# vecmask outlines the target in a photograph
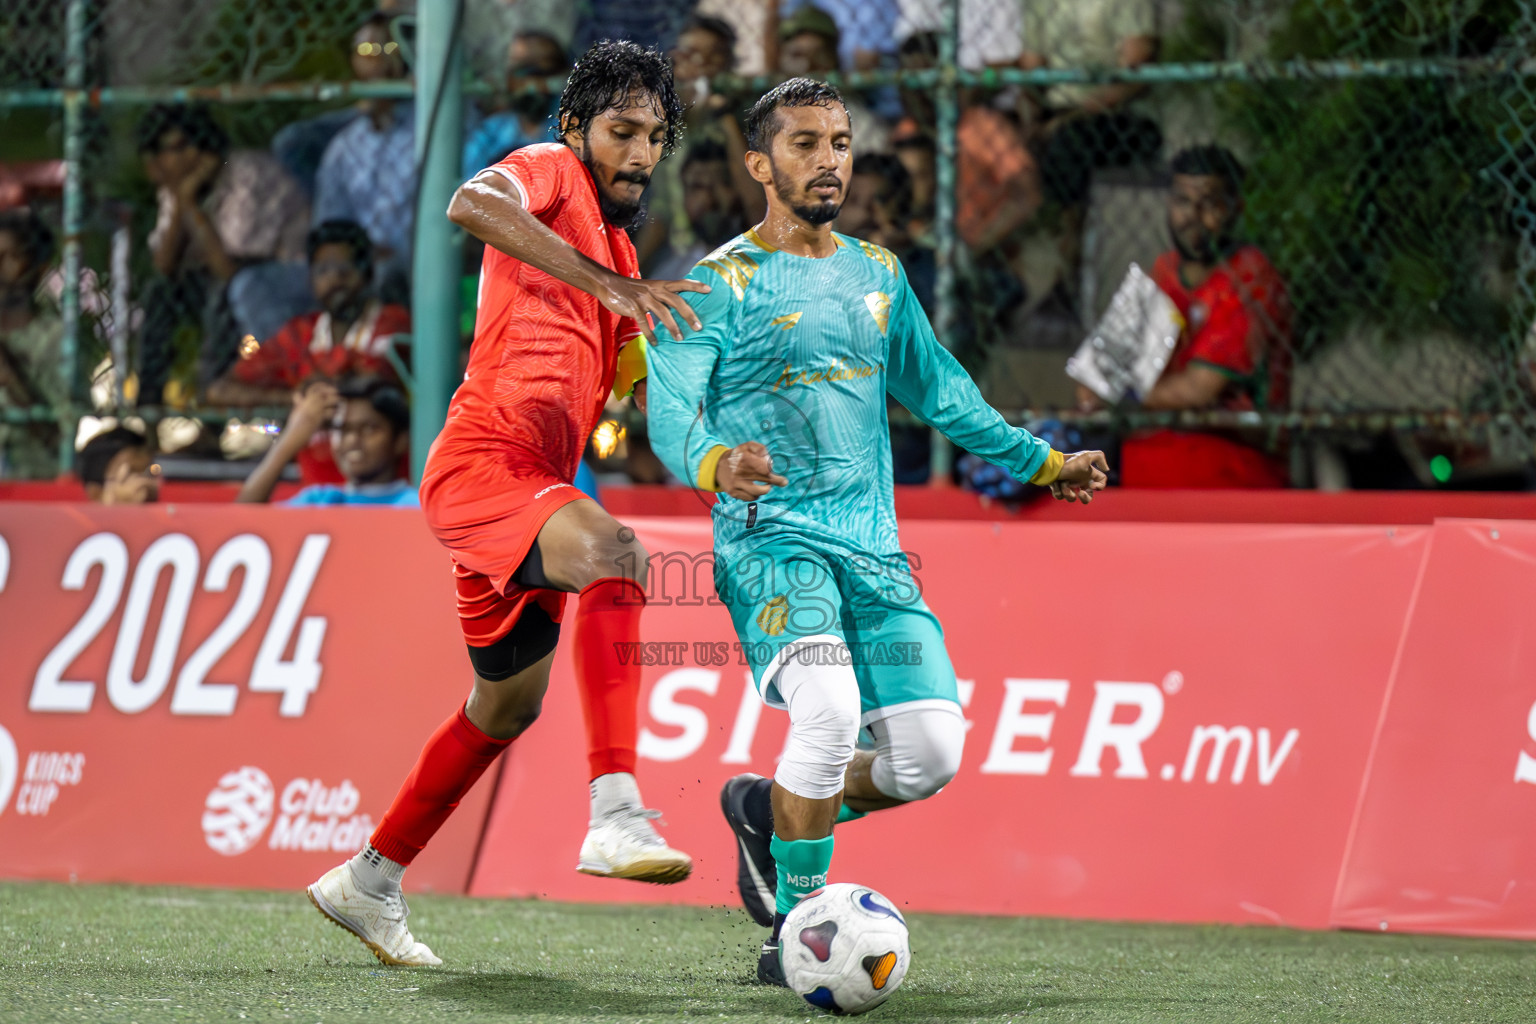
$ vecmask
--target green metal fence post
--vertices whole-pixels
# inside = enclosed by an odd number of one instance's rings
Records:
[[[936,92],[937,129],[936,182],[937,273],[936,282],[936,335],[945,348],[953,349],[958,308],[956,262],[957,247],[956,234],[956,169],[959,110],[958,51],[960,0],[945,0],[938,58],[939,82]],[[930,482],[937,484],[947,482],[951,470],[952,450],[948,441],[938,430],[931,430]]]
[[[455,12],[462,4],[438,0],[420,5],[417,41],[415,131],[417,165],[421,168],[414,228],[412,301],[413,331],[412,355],[415,389],[413,396],[411,447],[414,479],[420,481],[428,450],[441,428],[459,373],[459,301],[460,259],[455,237],[457,229],[447,220],[446,209],[460,181],[463,104],[461,57]]]
[[[64,132],[65,178],[63,188],[62,230],[63,236],[62,260],[63,286],[61,301],[62,336],[60,346],[58,372],[62,375],[67,407],[55,410],[60,426],[60,471],[65,472],[72,468],[74,449],[74,426],[69,409],[78,397],[76,391],[80,325],[81,239],[83,204],[83,177],[81,165],[83,157],[86,12],[86,0],[70,0],[66,9]]]

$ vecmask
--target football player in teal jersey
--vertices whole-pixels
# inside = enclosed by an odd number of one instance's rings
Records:
[[[718,249],[687,275],[712,289],[690,299],[703,327],[679,340],[664,338],[647,350],[648,379],[643,386],[653,448],[675,475],[719,496],[713,508],[716,582],[764,702],[790,713],[791,736],[773,780],[738,775],[722,791],[722,806],[740,844],[739,887],[749,913],[773,930],[757,965],[761,981],[783,984],[777,929],[796,901],[828,880],[835,823],[933,795],[954,776],[966,729],[940,625],[922,598],[896,534],[886,393],[957,444],[1066,500],[1087,503],[1106,485],[1107,462],[1099,451],[1063,455],[986,405],[969,376],[937,340],[894,255],[878,246],[831,231],[851,177],[850,118],[836,89],[807,79],[792,79],[762,97],[747,116],[747,169],[765,187],[769,210],[762,223]],[[855,752],[861,729],[873,748]]]

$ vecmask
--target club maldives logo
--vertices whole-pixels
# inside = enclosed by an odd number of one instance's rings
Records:
[[[17,780],[19,761],[17,748],[11,735],[4,727],[0,725],[0,815],[8,805]]]
[[[267,774],[255,766],[244,766],[222,776],[205,801],[202,825],[207,843],[217,853],[232,857],[253,848],[272,825],[266,846],[277,851],[338,852],[358,849],[373,831],[374,823],[367,813],[358,813],[360,792],[348,778],[331,787],[319,779],[297,778],[287,782],[279,795]]]
[[[208,794],[202,819],[202,826],[207,844],[216,852],[228,856],[240,854],[251,848],[259,839],[271,821],[274,803],[274,790],[269,777],[258,767],[244,766],[222,776],[213,790]]]

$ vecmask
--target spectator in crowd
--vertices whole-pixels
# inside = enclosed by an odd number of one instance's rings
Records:
[[[685,106],[685,128],[677,152],[656,166],[647,196],[648,218],[636,235],[636,245],[643,272],[656,277],[658,259],[675,264],[679,255],[703,246],[706,253],[736,232],[713,240],[694,231],[694,218],[700,204],[695,196],[692,212],[682,178],[693,148],[705,146],[712,155],[705,165],[695,167],[694,174],[713,180],[712,161],[719,161],[735,199],[721,195],[716,197],[724,206],[739,208],[745,221],[754,222],[767,210],[761,187],[752,179],[745,166],[746,141],[735,113],[740,100],[716,92],[712,80],[735,69],[736,36],[733,27],[722,19],[695,14],[684,24],[671,55],[677,91]]]
[[[464,0],[462,29],[459,38],[464,54],[466,72],[476,81],[490,81],[506,73],[509,50],[515,37],[524,33],[539,34],[553,39],[564,53],[572,53],[570,45],[582,15],[583,3],[574,3],[569,0]]]
[[[523,31],[515,35],[508,49],[507,88],[512,94],[509,109],[488,116],[465,141],[462,172],[466,179],[502,159],[510,153],[531,143],[552,141],[550,121],[558,104],[558,95],[551,96],[543,87],[543,79],[564,74],[570,67],[566,51],[553,36],[540,31]]]
[[[677,235],[650,268],[649,276],[664,280],[681,279],[714,249],[749,227],[733,181],[726,149],[717,142],[706,139],[690,146],[681,164],[682,205],[689,224],[689,241],[679,247]]]
[[[574,53],[584,53],[595,43],[603,39],[629,40],[643,46],[666,52],[674,43],[682,27],[695,11],[697,0],[585,0],[579,5],[586,12],[578,21],[570,50]]]
[[[286,466],[312,443],[315,433],[328,429],[332,432],[332,445],[344,484],[314,484],[303,488],[285,503],[290,506],[365,505],[420,507],[416,489],[399,471],[409,445],[410,412],[406,398],[399,389],[383,381],[352,378],[338,385],[316,380],[295,395],[293,409],[281,434],[243,486],[236,500],[243,503],[268,502]]]
[[[146,175],[157,190],[158,215],[148,241],[156,276],[144,295],[138,399],[143,404],[159,404],[177,358],[192,354],[176,352],[177,331],[188,322],[201,328],[201,343],[196,357],[198,385],[204,385],[223,372],[236,355],[239,336],[260,329],[273,307],[287,307],[294,301],[253,271],[272,260],[300,259],[308,208],[301,190],[268,152],[230,149],[228,139],[204,106],[160,104],[148,109],[138,125],[138,147]]]
[[[888,58],[895,55],[896,28],[901,18],[901,4],[894,0],[801,0],[797,4],[791,0],[780,5],[781,13],[789,13],[791,18],[807,7],[813,6],[830,17],[837,29],[836,57],[839,65],[848,71],[868,71],[877,69]]]
[[[912,179],[901,159],[892,154],[856,154],[845,201],[839,212],[835,227],[838,232],[869,241],[891,250],[901,262],[909,283],[924,310],[933,318],[937,267],[936,255],[931,240],[917,241],[911,233],[913,184]]]
[[[906,212],[908,233],[915,239],[927,242],[931,239],[936,208],[937,184],[937,151],[934,137],[919,128],[914,120],[906,118],[893,134],[892,140],[895,155],[902,164],[910,180],[911,189],[909,207]]]
[[[1121,82],[1095,85],[1066,83],[1048,88],[1040,98],[1028,100],[1028,119],[1033,128],[1045,198],[1063,208],[1080,208],[1087,196],[1091,173],[1095,168],[1122,167],[1154,161],[1161,151],[1162,135],[1158,125],[1139,110],[1137,101],[1147,93],[1145,85]],[[1016,64],[1025,70],[1072,68],[1136,68],[1156,60],[1159,47],[1152,0],[1078,0],[1024,4],[1023,51]]]
[[[1232,153],[1216,145],[1181,150],[1172,160],[1172,181],[1167,201],[1168,225],[1174,248],[1159,257],[1151,273],[1156,283],[1175,303],[1187,324],[1167,368],[1142,404],[1145,409],[1259,411],[1283,409],[1288,401],[1291,364],[1291,311],[1283,279],[1259,249],[1236,240],[1236,227],[1243,209],[1243,167]],[[1161,430],[1132,435],[1122,444],[1121,473],[1125,486],[1164,487],[1282,487],[1288,483],[1287,466],[1256,439],[1231,432],[1195,433]],[[1093,393],[1079,388],[1080,405],[1087,411],[1100,405]]]
[[[327,146],[317,175],[314,224],[345,219],[360,223],[373,241],[378,288],[387,301],[404,303],[408,301],[416,180],[413,103],[388,99],[369,99],[360,104],[363,115],[342,128]],[[406,79],[407,69],[391,31],[392,16],[377,11],[365,20],[353,36],[352,69],[355,79],[361,82]]]
[[[321,310],[295,317],[264,343],[247,349],[226,375],[209,387],[208,398],[212,404],[242,406],[288,404],[295,391],[313,378],[376,377],[398,387],[401,381],[387,353],[392,347],[406,359],[403,342],[410,330],[410,316],[402,306],[385,304],[371,294],[372,245],[362,226],[350,221],[327,221],[311,231],[307,242],[311,288]],[[312,445],[297,456],[304,483],[339,482],[343,479],[332,458],[328,435],[317,432]]]
[[[40,287],[54,253],[54,234],[32,210],[21,208],[0,212],[0,408],[57,407],[69,399],[58,361],[63,329],[58,313],[42,300]],[[57,423],[0,424],[0,477],[41,478],[53,476],[57,470],[61,439]]]
[[[839,71],[840,29],[830,14],[808,3],[778,24],[779,71],[787,76],[809,76],[817,79]],[[888,148],[889,134],[885,124],[856,91],[844,87],[841,92],[851,120],[853,154],[883,152]]]
[[[159,465],[154,462],[151,447],[145,435],[129,428],[119,426],[100,433],[89,440],[79,452],[77,463],[79,476],[89,501],[107,505],[136,505],[157,502],[161,475]]]

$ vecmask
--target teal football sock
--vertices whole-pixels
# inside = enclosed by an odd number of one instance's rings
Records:
[[[812,840],[785,840],[774,834],[769,844],[777,869],[776,911],[781,914],[789,913],[802,897],[826,884],[833,851],[833,836]]]
[[[835,824],[841,824],[859,819],[865,816],[866,812],[857,811],[852,809],[845,803],[840,807]]]

